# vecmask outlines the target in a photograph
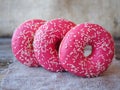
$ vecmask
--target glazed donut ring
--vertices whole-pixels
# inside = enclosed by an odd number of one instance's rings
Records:
[[[108,67],[112,61],[112,59],[114,55],[114,42],[112,37],[105,29],[100,26],[96,24],[86,23],[84,23],[76,26],[67,33],[63,39],[60,46],[59,51],[59,59],[61,64],[65,69],[66,70],[78,76],[87,77],[94,77],[99,75],[103,73]],[[92,47],[92,51],[90,55],[89,56],[85,56],[84,53],[84,49],[86,46],[87,45],[93,46]]]
[[[59,45],[61,41],[65,35],[71,28],[75,26],[76,25],[72,22],[64,19],[55,19],[47,22],[39,28],[39,29],[36,33],[34,38],[34,42],[32,43],[34,43],[33,47],[34,45],[34,50],[36,57],[38,60],[41,66],[50,71],[56,72],[61,71],[63,71],[64,70],[62,66],[61,66],[59,62],[58,53]]]
[[[32,45],[35,32],[36,32],[36,29],[37,31],[39,27],[44,24],[45,21],[44,20],[36,19],[31,19],[33,20],[29,20],[20,25],[14,32],[12,38],[12,49],[13,53],[17,59],[19,61],[23,64],[24,64],[28,66],[37,66],[35,67],[39,66],[39,64],[36,58],[35,57],[33,49],[33,45]]]

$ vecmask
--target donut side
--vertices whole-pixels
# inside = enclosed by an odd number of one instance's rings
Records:
[[[61,64],[66,70],[78,76],[85,77],[95,77],[100,75],[105,71],[106,71],[110,64],[111,64],[114,54],[114,42],[112,37],[109,32],[99,25],[90,23],[84,23],[76,26],[67,33],[63,39],[60,46],[59,51],[59,56]],[[87,45],[93,46],[92,47],[92,52],[89,56],[85,56],[84,54],[84,50]]]
[[[75,26],[76,25],[72,22],[64,19],[56,19],[49,21],[44,24],[44,25],[40,27],[38,31],[36,32],[34,40],[34,49],[36,57],[38,60],[41,66],[50,71],[56,72],[61,71],[62,71],[65,69],[60,65],[59,60],[58,53],[59,49],[59,45],[61,42],[61,41],[65,35],[69,30]]]
[[[33,20],[28,20],[20,25],[20,26],[17,27],[13,34],[11,42],[12,50],[13,54],[14,54],[18,61],[25,65],[30,66],[34,66],[32,67],[36,66],[34,67],[40,66],[34,54],[33,47],[33,41],[35,32],[37,31],[39,27],[45,23],[45,22],[44,20],[36,19],[31,19]]]

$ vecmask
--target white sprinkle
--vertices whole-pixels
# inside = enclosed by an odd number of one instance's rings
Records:
[[[73,36],[76,37],[76,35]]]

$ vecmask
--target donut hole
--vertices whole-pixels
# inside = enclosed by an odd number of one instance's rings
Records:
[[[84,56],[87,57],[91,55],[92,53],[92,46],[90,45],[86,45],[84,49]]]
[[[59,50],[59,48],[61,41],[61,40],[60,40],[56,42],[55,47],[58,53]]]

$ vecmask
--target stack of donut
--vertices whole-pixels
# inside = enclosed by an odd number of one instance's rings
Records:
[[[47,70],[54,72],[67,71],[78,76],[85,77],[95,77],[100,75],[105,71],[106,71],[110,64],[111,64],[114,54],[114,42],[112,37],[109,32],[102,27],[96,24],[88,23],[79,24],[77,25],[71,21],[70,21],[63,19],[57,18],[59,19],[54,19],[46,22],[45,20],[37,19],[29,20],[20,25],[15,31],[12,38],[12,49],[13,53],[17,59],[19,61],[23,64],[32,67],[36,67],[41,66]],[[91,53],[87,56],[84,55],[84,50],[87,45],[90,45],[92,48]]]

